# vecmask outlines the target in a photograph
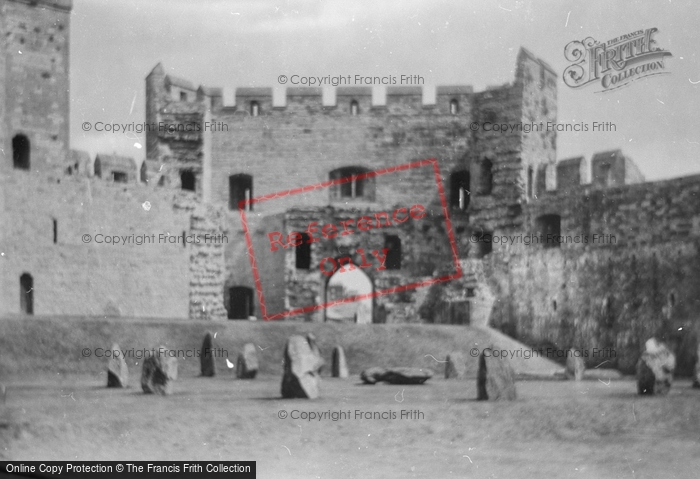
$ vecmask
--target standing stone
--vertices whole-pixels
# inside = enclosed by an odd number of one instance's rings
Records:
[[[568,378],[574,378],[576,382],[583,380],[585,371],[585,363],[582,354],[582,352],[574,349],[570,349],[567,354],[566,363],[566,374]]]
[[[308,333],[306,337],[308,344],[312,351],[317,357],[318,359],[316,367],[316,372],[320,375],[322,369],[325,364],[325,362],[322,357],[320,350],[317,345],[316,338],[312,333]]]
[[[204,338],[200,354],[200,359],[201,375],[205,377],[212,377],[216,375],[213,345],[213,337],[211,332],[207,332]]]
[[[172,393],[172,383],[177,377],[177,362],[176,358],[169,355],[167,348],[161,346],[154,350],[154,354],[144,360],[141,379],[141,385],[145,394],[153,394],[168,395]]]
[[[507,359],[499,357],[492,357],[492,348],[485,348],[480,355],[477,382],[477,400],[516,400],[516,391],[514,377],[514,372]]]
[[[675,356],[668,348],[667,346],[655,338],[651,338],[645,344],[645,351],[642,355],[637,364],[637,384],[638,394],[650,394],[664,395],[668,393],[671,387],[676,363]]]
[[[253,379],[256,375],[259,367],[255,345],[251,343],[247,343],[244,347],[243,352],[238,355],[236,370],[237,379]]]
[[[340,346],[336,346],[333,351],[332,356],[332,377],[343,378],[349,378],[349,373],[343,348]]]
[[[128,380],[129,376],[127,364],[121,354],[121,351],[118,344],[112,344],[112,357],[108,360],[107,383],[107,388],[126,388],[128,385]],[[118,352],[119,356],[118,358],[113,357],[115,352]]]
[[[465,358],[463,354],[459,352],[453,352],[448,355],[446,359],[445,370],[445,379],[464,379],[466,376],[466,371],[467,371]]]
[[[308,339],[297,335],[289,337],[284,352],[284,373],[282,381],[281,393],[283,398],[303,398],[314,399],[319,396],[319,388],[320,378],[318,372],[319,363],[321,359],[313,350],[309,343]]]

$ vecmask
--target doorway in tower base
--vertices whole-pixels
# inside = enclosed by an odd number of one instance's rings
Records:
[[[361,295],[370,294],[374,291],[372,280],[354,264],[348,264],[341,268],[331,276],[326,285],[325,302],[329,302]],[[369,324],[373,322],[373,298],[369,297],[364,299],[330,306],[325,309],[325,320],[329,322],[345,322],[361,324]]]

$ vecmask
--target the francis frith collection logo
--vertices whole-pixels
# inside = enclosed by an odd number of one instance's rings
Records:
[[[658,28],[650,28],[623,35],[605,42],[600,42],[589,36],[582,41],[573,41],[566,45],[564,52],[567,61],[574,62],[566,68],[563,75],[564,82],[571,88],[580,88],[595,83],[599,83],[602,89],[597,92],[605,92],[617,89],[627,85],[634,81],[650,76],[669,73],[664,62],[665,57],[672,56],[670,52],[658,47],[653,37]]]

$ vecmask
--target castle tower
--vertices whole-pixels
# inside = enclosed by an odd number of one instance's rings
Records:
[[[5,153],[0,164],[0,171],[23,170],[31,172],[46,172],[59,171],[64,168],[69,146],[69,25],[72,0],[0,0],[0,85],[5,86],[0,93],[0,147]]]
[[[472,223],[487,233],[502,232],[519,228],[522,221],[522,204],[535,199],[538,191],[544,189],[544,175],[546,167],[554,163],[556,158],[556,131],[547,131],[547,122],[556,122],[557,112],[557,77],[551,67],[522,47],[517,58],[516,76],[514,83],[488,89],[473,95],[472,119],[479,127],[473,134],[473,149],[471,156],[472,197],[470,207],[473,212]]]

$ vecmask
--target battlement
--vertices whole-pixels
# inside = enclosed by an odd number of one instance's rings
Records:
[[[392,114],[404,114],[429,112],[433,114],[471,114],[473,98],[477,95],[487,100],[509,94],[515,84],[526,85],[553,92],[551,96],[556,99],[556,73],[547,63],[537,57],[523,47],[518,54],[515,83],[488,88],[485,92],[475,93],[471,85],[457,85],[437,86],[435,93],[435,102],[430,104],[425,101],[427,96],[424,86],[386,86],[385,96],[367,86],[338,86],[335,91],[336,105],[323,105],[324,89],[320,87],[304,87],[290,86],[285,90],[285,105],[274,105],[273,100],[273,89],[269,87],[240,87],[235,89],[235,105],[224,105],[222,88],[198,87],[190,81],[171,75],[166,75],[161,64],[157,65],[147,78],[147,102],[158,110],[171,102],[192,102],[205,103],[214,111],[225,109],[227,113],[247,113],[251,116],[266,115],[288,112],[308,112],[333,111],[344,114],[357,115],[374,111]],[[159,89],[166,94],[158,94]]]
[[[539,186],[544,183],[539,178],[544,175],[546,170],[554,171],[556,180],[556,189],[549,190],[549,193],[569,193],[573,190],[583,187],[594,189],[612,188],[642,183],[645,181],[644,176],[632,159],[624,155],[620,149],[600,152],[593,155],[590,164],[591,174],[589,182],[589,167],[585,157],[581,156],[560,160],[551,169],[546,165],[541,165],[538,171],[538,191],[542,193],[547,192]]]

